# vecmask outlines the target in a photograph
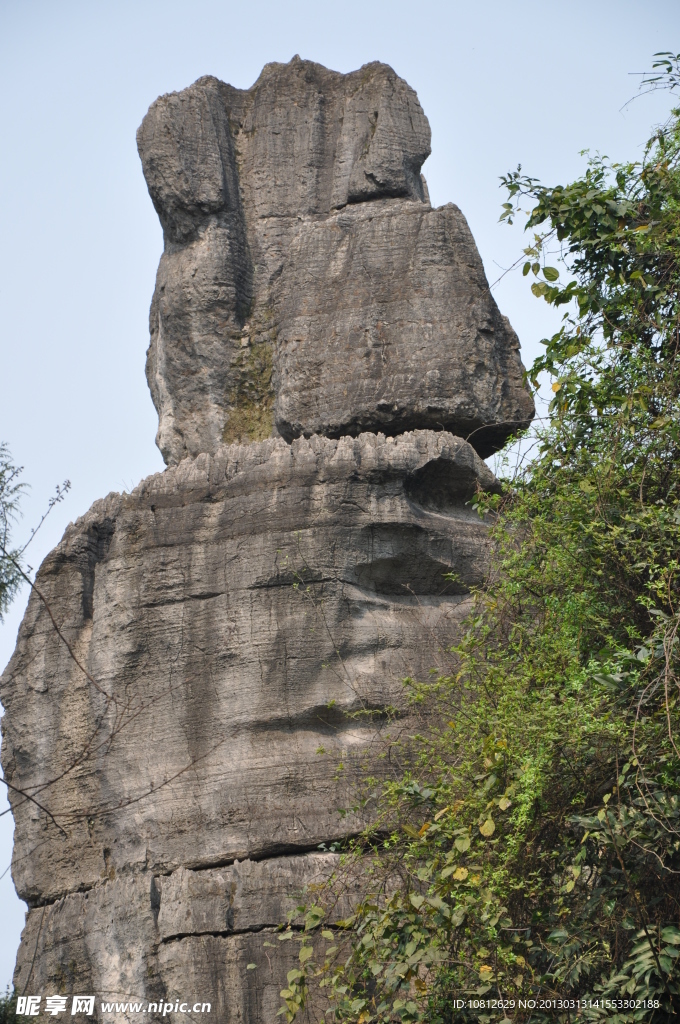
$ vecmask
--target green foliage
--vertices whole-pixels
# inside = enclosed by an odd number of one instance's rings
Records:
[[[286,998],[291,1020],[319,983],[327,991],[334,1019],[350,1022],[426,1021],[430,1024],[505,1020],[670,1021],[680,1010],[680,761],[678,733],[680,590],[680,352],[680,111],[649,141],[642,164],[611,165],[598,156],[572,185],[547,188],[517,172],[504,178],[510,197],[503,216],[510,220],[524,199],[533,204],[526,225],[535,235],[523,269],[535,294],[565,312],[562,324],[530,371],[531,380],[550,373],[554,395],[548,426],[536,434],[533,458],[499,496],[478,495],[475,506],[493,523],[494,557],[488,580],[476,595],[464,634],[452,649],[451,670],[426,683],[408,683],[414,709],[422,713],[423,733],[402,744],[402,769],[378,787],[378,820],[345,857],[343,872],[362,893],[352,917],[336,928],[337,943],[300,965]],[[541,1000],[581,1000],[577,1004],[541,1006]],[[663,54],[675,76],[679,62]]]
[[[18,481],[22,469],[13,465],[7,446],[0,443],[0,623],[16,591],[21,579],[16,563],[20,554],[11,548],[11,528],[17,516],[19,500],[24,486]]]
[[[0,995],[0,1024],[16,1024],[17,1019],[16,1010],[16,994],[12,992],[8,988],[4,995]]]

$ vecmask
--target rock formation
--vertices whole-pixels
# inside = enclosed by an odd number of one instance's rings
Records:
[[[238,90],[213,78],[203,78],[181,93],[163,96],[153,104],[138,132],[138,145],[149,190],[164,229],[165,245],[151,310],[147,378],[159,416],[158,444],[167,463],[217,449],[225,440],[262,439],[276,432],[287,440],[318,433],[333,437],[379,430],[392,435],[416,428],[445,429],[467,438],[484,458],[533,417],[533,403],[523,383],[518,339],[492,298],[475,244],[463,215],[453,204],[432,210],[420,169],[430,150],[430,128],[413,90],[387,66],[375,62],[345,76],[296,57],[289,65],[268,64],[251,90]]]
[[[160,422],[158,442],[171,468],[142,482],[131,494],[110,494],[73,525],[41,566],[11,661],[0,681],[4,708],[2,757],[16,823],[13,878],[29,909],[14,976],[18,992],[97,994],[97,1020],[121,1019],[101,1010],[100,1000],[210,1002],[214,1020],[258,1024],[273,1021],[297,947],[264,945],[307,886],[329,876],[337,856],[318,847],[359,830],[372,810],[349,811],[361,771],[409,720],[402,679],[431,670],[469,607],[469,588],[483,582],[488,554],[487,526],[467,504],[476,491],[499,486],[473,446],[441,426],[468,432],[477,450],[487,452],[532,415],[514,334],[490,297],[475,245],[457,208],[430,209],[420,167],[429,150],[429,129],[414,92],[389,69],[376,63],[345,77],[296,58],[290,65],[269,65],[248,92],[208,79],[154,103],[138,134],[144,170],[166,237],[152,308],[148,376]]]

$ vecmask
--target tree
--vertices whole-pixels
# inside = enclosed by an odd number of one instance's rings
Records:
[[[408,681],[413,705],[422,711],[423,732],[401,748],[402,771],[388,782],[368,781],[381,806],[376,822],[346,853],[342,871],[368,878],[353,916],[330,931],[326,927],[330,901],[342,879],[300,912],[304,958],[282,994],[291,1020],[319,983],[327,990],[336,1019],[364,1024],[401,1020],[447,1024],[480,1020],[546,1020],[669,1021],[680,1011],[680,757],[678,733],[680,576],[680,109],[649,139],[642,162],[617,165],[592,157],[583,176],[567,186],[547,187],[517,171],[502,179],[509,194],[502,218],[511,221],[529,201],[527,228],[534,236],[522,263],[536,296],[565,311],[562,324],[528,374],[536,387],[541,373],[553,379],[549,423],[533,433],[532,456],[498,496],[478,495],[475,504],[493,522],[494,556],[487,584],[477,592],[465,633],[451,649],[451,670],[427,683]],[[646,86],[680,84],[680,55],[660,54]]]
[[[5,994],[0,996],[0,1024],[13,1024],[17,1021],[16,1008],[16,994],[10,992],[8,988]]]
[[[13,464],[8,448],[4,443],[0,443],[0,623],[15,594],[21,580],[20,572],[16,564],[20,554],[12,548],[11,529],[17,517],[20,498],[23,486],[19,479],[22,469]]]

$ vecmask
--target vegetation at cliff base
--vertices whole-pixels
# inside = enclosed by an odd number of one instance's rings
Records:
[[[0,1024],[15,1024],[17,1019],[16,1010],[16,994],[12,992],[8,988],[4,994],[0,996]]]
[[[322,991],[331,1004],[325,1018],[360,1024],[393,1021],[457,1024],[464,1021],[670,1021],[680,1010],[680,732],[678,728],[680,589],[680,109],[650,139],[641,162],[614,165],[602,157],[591,158],[582,177],[566,186],[547,187],[517,171],[503,179],[509,195],[502,217],[512,221],[527,204],[530,237],[523,269],[535,296],[564,311],[563,323],[529,373],[534,384],[547,372],[553,395],[548,422],[535,432],[531,455],[498,496],[478,495],[477,508],[493,522],[493,567],[446,669],[428,681],[409,682],[412,707],[422,716],[422,733],[402,743],[401,770],[369,786],[379,809],[374,827],[346,854],[336,884],[299,912],[300,968],[290,973],[282,1010],[290,1021]],[[361,879],[362,897],[351,918],[329,927],[332,893]],[[656,75],[678,83],[678,57],[660,54]]]

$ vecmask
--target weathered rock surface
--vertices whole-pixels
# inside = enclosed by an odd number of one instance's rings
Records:
[[[462,213],[454,205],[432,210],[420,169],[430,150],[430,128],[414,91],[387,66],[375,62],[345,76],[296,57],[290,64],[268,64],[251,90],[239,90],[209,77],[154,102],[138,132],[138,145],[149,190],[164,229],[165,244],[151,310],[147,376],[159,417],[158,444],[168,464],[202,452],[214,453],[224,441],[265,438],[274,432],[288,440],[317,433],[335,437],[376,429],[392,435],[414,428],[448,429],[469,439],[486,456],[533,416],[533,402],[523,382],[517,337],[491,297],[477,249]]]
[[[488,559],[488,527],[468,505],[477,489],[494,490],[499,484],[481,459],[534,414],[523,380],[517,338],[491,297],[474,241],[457,207],[431,208],[420,169],[430,150],[430,130],[413,89],[378,62],[346,76],[295,58],[289,65],[268,65],[249,91],[206,78],[153,104],[137,135],[144,173],[166,237],[152,305],[147,375],[159,416],[158,444],[171,468],[142,482],[131,494],[110,494],[73,525],[40,568],[12,659],[1,679],[2,761],[16,822],[13,881],[30,908],[14,975],[18,992],[96,994],[97,1020],[163,1019],[167,1003],[188,1004],[173,1019],[195,1021],[209,1003],[211,1018],[227,1024],[268,1024],[276,1019],[287,971],[297,962],[296,942],[270,942],[288,912],[330,878],[339,861],[324,845],[358,832],[374,810],[356,799],[358,779],[388,762],[377,757],[414,726],[402,679],[435,669],[469,608],[469,589],[484,582]],[[351,909],[351,889],[337,899],[336,919]],[[141,1010],[104,1010],[101,1002],[140,1003]]]
[[[227,867],[192,871],[181,868],[169,876],[155,879],[159,894],[158,930],[161,941],[192,935],[236,933],[278,927],[287,920],[287,913],[296,907],[296,899],[299,894],[324,885],[337,866],[338,854],[317,852],[296,856],[287,856],[256,862],[248,860],[235,863]],[[335,920],[349,915],[350,905],[346,893],[335,907]]]
[[[131,494],[110,495],[70,528],[38,572],[37,587],[60,625],[60,638],[39,595],[32,594],[12,661],[0,680],[0,698],[4,706],[2,757],[6,779],[50,812],[12,792],[16,828],[13,873],[18,892],[31,907],[14,978],[20,991],[94,991],[103,999],[204,999],[220,1009],[220,1021],[272,1021],[294,950],[268,952],[263,942],[301,891],[331,870],[334,856],[310,853],[321,843],[357,831],[364,819],[355,812],[342,816],[360,772],[409,720],[390,721],[384,711],[394,706],[407,716],[401,679],[433,668],[469,605],[468,587],[483,581],[488,553],[487,527],[466,503],[478,487],[494,489],[497,481],[469,445],[445,432],[417,431],[394,438],[369,433],[335,440],[319,437],[224,447],[144,480]],[[340,761],[345,781],[335,781]]]
[[[222,1023],[274,1021],[281,1002],[279,993],[286,985],[286,974],[297,962],[298,945],[277,943],[278,927],[308,885],[325,881],[336,865],[337,855],[316,853],[256,863],[248,861],[205,872],[178,871],[166,878],[146,871],[121,876],[29,912],[15,974],[16,989],[47,993],[97,993],[96,1018],[103,1021],[162,1019],[163,1004],[186,1003],[188,1013],[172,1013],[172,1018],[187,1022],[210,1012],[206,1019]],[[102,1010],[101,1002],[139,1003],[138,1011]],[[147,1012],[148,1003],[160,1004],[160,1010]],[[247,916],[241,928],[239,918],[244,910]],[[249,962],[258,964],[254,972],[247,969]],[[76,1015],[78,1020],[92,1020],[85,1015]]]

